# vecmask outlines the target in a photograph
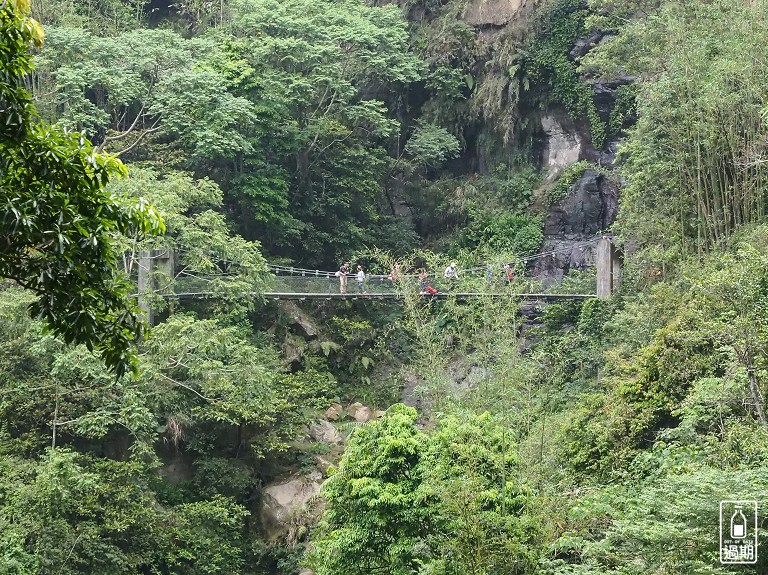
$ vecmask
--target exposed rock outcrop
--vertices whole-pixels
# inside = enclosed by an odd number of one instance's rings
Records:
[[[598,112],[605,122],[608,120],[617,98],[617,90],[622,86],[629,85],[635,80],[635,76],[622,75],[613,79],[600,79],[592,83],[595,104]]]
[[[289,334],[284,340],[281,345],[282,354],[285,361],[289,364],[297,362],[303,357],[306,344],[301,338]]]
[[[535,0],[472,0],[467,8],[464,19],[468,24],[481,27],[486,26],[504,26],[517,17],[530,11],[535,4]]]
[[[193,458],[187,453],[167,444],[161,444],[158,448],[158,453],[163,463],[159,468],[159,473],[164,480],[174,485],[191,480],[194,474],[194,469]]]
[[[292,330],[299,335],[307,339],[312,339],[318,336],[319,329],[312,319],[304,312],[303,312],[295,302],[287,301],[281,301],[282,312],[290,319],[290,325]]]
[[[545,236],[566,237],[572,235],[591,236],[604,229],[612,223],[615,217],[617,206],[615,189],[606,177],[594,170],[587,169],[562,201],[550,210],[544,229]]]
[[[563,169],[581,159],[584,146],[583,138],[572,121],[561,111],[553,111],[542,116],[541,121],[542,127],[545,137],[545,142],[542,154],[542,166],[548,170],[546,181],[551,183]]]
[[[315,441],[339,445],[343,443],[344,439],[342,435],[333,424],[325,420],[320,420],[309,426],[309,436]]]
[[[578,40],[570,51],[569,56],[574,60],[582,57],[587,54],[590,50],[596,46],[606,37],[606,33],[600,30],[591,32],[589,36]]]
[[[401,401],[404,405],[418,409],[421,409],[421,400],[417,392],[417,388],[421,385],[422,381],[415,372],[406,372],[404,375],[404,382],[403,389],[401,393]]]
[[[571,269],[584,269],[594,262],[594,245],[583,245],[584,239],[589,239],[610,226],[615,219],[618,206],[618,191],[616,185],[603,175],[589,168],[574,185],[568,195],[557,205],[550,209],[545,223],[544,236],[541,252],[557,252],[534,261],[533,274],[548,283],[556,283]]]
[[[358,422],[363,423],[368,421],[373,418],[373,411],[368,407],[356,401],[347,408],[347,414]]]
[[[305,476],[297,476],[267,485],[262,490],[262,502],[260,514],[262,525],[269,540],[274,540],[287,531],[287,527],[296,516],[305,510],[308,502],[319,493],[322,482],[322,476],[320,472],[313,472]]]

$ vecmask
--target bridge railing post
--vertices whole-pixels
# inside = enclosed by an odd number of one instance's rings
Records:
[[[138,268],[138,307],[143,310],[146,315],[146,319],[151,326],[154,318],[151,305],[148,299],[148,292],[152,287],[152,260],[150,251],[143,251],[139,253]]]
[[[611,296],[614,291],[618,289],[621,275],[620,260],[612,239],[610,236],[604,236],[598,242],[595,256],[597,272],[597,278],[596,293],[599,298],[606,298]]]
[[[152,250],[150,251],[142,251],[139,255],[138,278],[138,306],[145,312],[147,321],[150,325],[154,325],[155,318],[155,314],[149,298],[150,292],[158,288],[156,275],[159,272],[165,273],[172,281],[174,270],[174,254],[172,250]]]
[[[169,280],[172,281],[174,277],[175,258],[173,250],[153,250],[153,259],[155,263],[155,267],[156,271],[161,272],[168,276]]]

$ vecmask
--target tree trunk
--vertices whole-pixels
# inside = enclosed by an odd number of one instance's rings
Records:
[[[762,425],[764,429],[768,430],[768,422],[765,415],[763,407],[763,400],[760,393],[757,380],[754,373],[754,368],[750,365],[747,370],[749,379],[750,391],[755,405],[755,409]]]

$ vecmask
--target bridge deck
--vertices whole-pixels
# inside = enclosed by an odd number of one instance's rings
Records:
[[[595,298],[596,294],[563,294],[541,293],[496,293],[474,292],[440,292],[433,295],[421,295],[425,299],[447,299],[452,296],[458,299],[468,299],[488,297],[495,299],[502,298],[509,298],[521,300],[544,300],[548,301],[561,300],[583,300]],[[351,293],[305,293],[283,292],[266,292],[262,294],[266,299],[281,300],[386,300],[402,299],[404,295],[396,293],[371,293],[367,294]],[[203,298],[216,295],[215,292],[188,292],[174,294],[177,298]]]
[[[528,300],[582,300],[596,298],[595,294],[558,294],[536,293],[522,293],[518,294],[510,293],[458,292],[440,292],[433,295],[426,294],[421,296],[426,299],[447,299],[452,296],[458,299],[468,299],[490,297],[494,299],[503,298],[508,298]],[[283,299],[290,300],[343,300],[374,299],[402,299],[404,295],[395,293],[371,293],[367,294],[351,293],[344,294],[340,293],[293,293],[265,292],[263,297],[279,300]]]

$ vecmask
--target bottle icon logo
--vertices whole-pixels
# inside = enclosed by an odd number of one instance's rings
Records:
[[[742,539],[746,538],[747,530],[747,521],[742,511],[742,506],[736,504],[735,510],[731,518],[730,525],[730,533],[732,539]]]
[[[758,540],[758,524],[757,501],[751,500],[722,500],[720,504],[720,564],[757,564]]]

